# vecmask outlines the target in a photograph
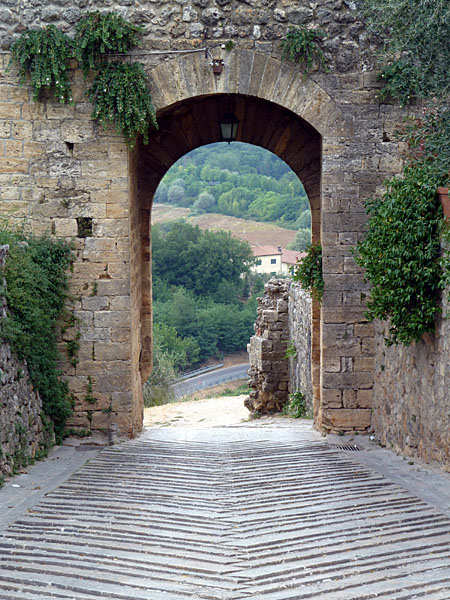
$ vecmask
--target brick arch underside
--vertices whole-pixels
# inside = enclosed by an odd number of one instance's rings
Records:
[[[150,219],[153,196],[164,174],[178,159],[194,148],[221,140],[219,124],[220,117],[227,112],[234,112],[240,120],[237,140],[265,148],[278,156],[288,164],[303,183],[309,198],[312,216],[312,231],[313,241],[320,240],[321,135],[303,119],[275,103],[259,98],[235,94],[214,94],[181,101],[158,112],[159,129],[151,133],[148,145],[140,144],[134,155],[137,172],[136,199],[134,203],[138,209],[132,217],[132,229],[136,230],[135,242],[140,241],[135,250],[140,256],[141,287],[139,291],[141,348],[139,365],[142,381],[146,379],[151,370],[152,360],[151,256],[150,247]],[[320,314],[316,306],[313,322],[313,378],[319,390],[320,356]]]

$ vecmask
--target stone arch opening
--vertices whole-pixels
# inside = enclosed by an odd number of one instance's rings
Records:
[[[132,327],[134,338],[133,362],[139,370],[134,378],[137,383],[145,381],[151,371],[152,359],[151,251],[150,232],[150,221],[153,198],[162,177],[177,160],[193,149],[221,140],[219,120],[226,112],[234,112],[240,121],[236,140],[265,148],[281,158],[302,181],[310,201],[313,243],[321,240],[321,204],[322,136],[310,123],[290,110],[272,101],[243,94],[218,93],[194,97],[176,102],[158,111],[159,130],[151,133],[148,145],[139,144],[133,154],[131,162],[132,190],[133,198],[130,217],[131,227],[131,266],[136,275],[132,278],[139,283],[132,291],[132,322],[139,323],[140,328]],[[315,415],[320,412],[320,306],[315,304],[313,310],[312,360],[313,368],[312,377],[313,383]]]

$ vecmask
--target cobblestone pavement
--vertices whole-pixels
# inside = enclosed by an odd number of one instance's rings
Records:
[[[289,427],[253,426],[207,429],[149,429],[142,438],[103,450],[6,528],[0,542],[0,598],[26,600],[81,599],[154,600],[245,600],[367,600],[450,599],[450,520],[443,512],[355,458],[358,452],[339,449],[310,431],[310,422]]]

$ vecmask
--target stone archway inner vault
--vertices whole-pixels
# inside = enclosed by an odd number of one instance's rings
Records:
[[[370,333],[364,323],[363,294],[365,290],[361,275],[355,270],[349,242],[363,231],[365,220],[360,208],[353,210],[352,202],[357,184],[344,183],[361,170],[361,159],[352,161],[353,122],[344,118],[341,110],[328,94],[312,79],[304,80],[295,68],[255,52],[243,51],[232,55],[222,78],[215,77],[201,55],[175,59],[150,71],[149,76],[157,111],[159,130],[151,132],[148,145],[139,144],[130,156],[130,238],[132,353],[134,412],[135,420],[140,412],[137,406],[141,383],[150,374],[152,361],[151,339],[152,333],[150,218],[153,196],[163,175],[182,156],[196,147],[220,141],[219,119],[226,112],[234,111],[240,120],[237,140],[266,148],[284,160],[299,177],[306,189],[311,205],[313,241],[322,242],[325,292],[321,308],[316,304],[313,310],[313,388],[316,425],[329,430],[366,430],[370,425],[370,408],[373,378],[368,365],[371,357]]]

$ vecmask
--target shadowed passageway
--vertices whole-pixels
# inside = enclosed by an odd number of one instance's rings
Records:
[[[211,429],[151,429],[140,439],[106,449],[39,502],[33,509],[9,527],[0,542],[0,598],[27,600],[75,599],[161,600],[208,599],[296,600],[409,599],[449,600],[450,594],[450,521],[444,514],[354,459],[354,453],[346,453],[327,444],[310,431],[310,423],[295,423],[278,427],[250,425]]]

